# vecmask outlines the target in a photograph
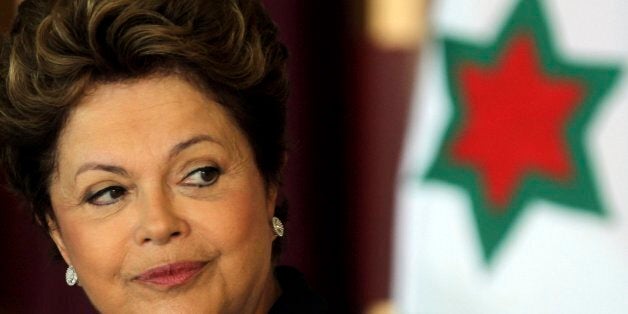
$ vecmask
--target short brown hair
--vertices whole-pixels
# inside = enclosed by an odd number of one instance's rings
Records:
[[[54,219],[48,190],[50,178],[55,166],[56,142],[70,111],[94,84],[137,79],[156,74],[177,74],[195,82],[200,89],[216,95],[246,136],[254,152],[256,164],[267,184],[279,184],[285,151],[285,104],[288,93],[286,70],[287,49],[278,39],[277,29],[259,2],[254,0],[26,0],[20,6],[12,30],[1,42],[0,60],[0,158],[10,187],[26,200],[36,219],[48,233],[47,215]],[[285,220],[285,210],[277,210],[276,215]],[[274,256],[279,248],[273,247]]]

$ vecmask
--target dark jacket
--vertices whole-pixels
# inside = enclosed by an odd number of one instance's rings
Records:
[[[291,313],[305,314],[328,313],[326,304],[322,298],[311,290],[307,284],[302,274],[294,268],[286,266],[279,266],[275,268],[275,275],[283,292],[270,310],[268,314],[285,314]]]

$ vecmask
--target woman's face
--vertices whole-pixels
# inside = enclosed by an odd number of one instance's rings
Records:
[[[274,211],[276,193],[273,188],[267,189],[256,166],[252,150],[245,137],[220,105],[185,81],[175,76],[168,76],[123,83],[98,85],[72,112],[58,142],[58,165],[50,186],[51,198],[56,221],[52,235],[66,262],[74,266],[78,274],[80,284],[96,307],[102,312],[185,313],[202,313],[215,312],[244,313],[268,310],[277,294],[277,286],[271,273],[271,245],[274,238],[270,222]]]

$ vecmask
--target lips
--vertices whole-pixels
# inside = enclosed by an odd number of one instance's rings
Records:
[[[201,272],[206,264],[206,262],[180,262],[152,268],[141,274],[134,279],[137,281],[165,288],[170,288],[182,285],[190,281],[200,272]]]

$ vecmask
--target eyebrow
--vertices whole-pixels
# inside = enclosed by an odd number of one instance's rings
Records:
[[[128,174],[126,170],[121,167],[113,165],[102,164],[96,163],[86,163],[81,166],[77,171],[75,175],[75,180],[81,174],[87,171],[97,170],[114,173],[120,175],[128,177]]]
[[[199,143],[204,142],[209,142],[217,144],[223,146],[220,142],[216,140],[212,137],[207,135],[197,135],[185,141],[179,143],[172,147],[168,155],[169,160],[175,157],[183,151],[192,146]],[[90,162],[82,165],[77,171],[75,175],[75,180],[81,174],[87,171],[102,171],[109,172],[123,176],[129,176],[128,172],[123,168],[119,166]]]
[[[212,137],[208,135],[197,135],[183,142],[177,144],[171,149],[169,154],[168,159],[171,159],[186,149],[196,144],[203,142],[208,142],[216,144],[222,146],[222,144],[218,141]]]

